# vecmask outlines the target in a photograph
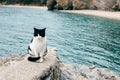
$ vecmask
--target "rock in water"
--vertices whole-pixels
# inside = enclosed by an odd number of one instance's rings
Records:
[[[11,66],[5,67],[2,71],[1,69],[0,76],[0,80],[59,80],[60,76],[59,78],[60,75],[60,71],[59,66],[60,68],[59,59],[55,50],[53,48],[48,50],[48,54],[46,55],[45,60],[43,63],[39,63],[33,62],[28,61],[28,56],[26,56],[24,60],[20,61],[19,64],[13,65],[15,66]]]
[[[61,79],[59,80],[120,80],[120,75],[117,74],[105,68],[100,68],[93,66],[87,67],[89,66],[84,65],[80,66],[74,66],[69,64],[61,63],[61,72],[62,70],[61,75]]]
[[[28,61],[28,57],[30,56],[23,56],[7,58],[4,60],[0,60],[0,80],[120,80],[120,75],[117,74],[112,71],[109,70],[105,68],[99,68],[95,66],[89,66],[91,67],[84,65],[80,66],[76,66],[69,64],[62,63],[60,62],[57,54],[56,53],[56,49],[54,48],[50,48],[52,49],[48,49],[48,53],[45,58],[45,61],[42,63],[40,63]]]

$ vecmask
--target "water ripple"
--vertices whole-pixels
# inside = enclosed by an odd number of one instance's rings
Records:
[[[99,67],[109,68],[110,69],[119,73],[120,73],[120,21],[115,21],[107,19],[89,16],[66,13],[62,13],[54,11],[47,11],[38,9],[26,8],[16,8],[4,7],[0,7],[0,57],[4,56],[8,56],[14,54],[19,54],[17,55],[26,54],[27,52],[27,47],[33,35],[33,29],[34,27],[41,28],[46,27],[47,29],[46,33],[48,46],[53,46],[57,47],[60,58],[63,62],[72,63],[70,64],[80,65],[84,64],[89,65],[95,65]]]

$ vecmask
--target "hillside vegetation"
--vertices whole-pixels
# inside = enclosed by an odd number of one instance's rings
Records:
[[[40,6],[45,5],[46,5],[46,1],[48,0],[0,0],[0,3],[4,4],[8,4],[6,5],[11,4],[15,4],[28,5],[33,5],[31,4],[38,5],[42,5]]]

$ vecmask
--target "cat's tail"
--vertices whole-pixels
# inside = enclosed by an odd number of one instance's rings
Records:
[[[41,58],[39,57],[30,57],[32,56],[28,57],[28,60],[34,62],[35,62]]]

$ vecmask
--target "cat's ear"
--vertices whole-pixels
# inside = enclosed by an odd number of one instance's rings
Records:
[[[33,29],[36,30],[36,28]]]
[[[38,31],[37,30],[37,28],[34,28],[34,32]]]
[[[47,28],[42,29],[45,31],[46,29]]]
[[[34,28],[34,36],[37,36],[38,35],[37,28]]]

